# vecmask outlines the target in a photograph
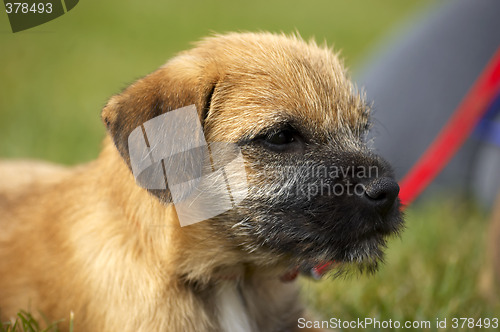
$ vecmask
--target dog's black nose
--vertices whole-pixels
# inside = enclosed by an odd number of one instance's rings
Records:
[[[395,180],[389,177],[381,177],[373,180],[366,185],[364,196],[365,201],[376,209],[380,214],[384,215],[390,210],[397,198],[400,190],[399,186]]]

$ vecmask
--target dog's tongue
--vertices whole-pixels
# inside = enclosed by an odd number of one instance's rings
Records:
[[[322,263],[317,265],[311,269],[310,273],[313,278],[317,280],[321,279],[324,274],[325,274],[334,267],[334,262],[329,261],[331,262]]]
[[[323,275],[329,271],[335,266],[335,262],[326,262],[319,264],[314,267],[307,270],[296,268],[288,272],[280,277],[281,282],[289,282],[294,281],[301,272],[312,277],[317,280],[321,279]]]

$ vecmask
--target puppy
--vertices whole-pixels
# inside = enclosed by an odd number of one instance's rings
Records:
[[[158,70],[136,82],[108,102],[101,114],[108,133],[98,160],[72,169],[26,162],[11,162],[0,165],[3,177],[0,192],[0,308],[3,321],[15,315],[20,308],[42,313],[51,320],[66,319],[60,326],[67,330],[69,313],[73,312],[76,331],[289,331],[298,330],[298,319],[304,315],[294,280],[297,274],[318,266],[334,266],[337,273],[351,266],[371,272],[382,258],[386,239],[402,229],[397,187],[388,164],[368,150],[363,137],[369,125],[369,110],[347,77],[343,66],[333,51],[296,37],[263,33],[235,33],[204,39],[194,49],[179,54]],[[324,268],[313,270],[321,276]]]

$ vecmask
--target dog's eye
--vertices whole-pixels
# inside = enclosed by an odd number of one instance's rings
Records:
[[[290,130],[284,130],[268,135],[265,139],[266,143],[274,145],[283,145],[292,143],[296,141],[295,133],[294,133]]]
[[[302,137],[296,130],[287,128],[288,129],[282,129],[278,131],[273,131],[269,133],[260,136],[256,138],[256,141],[261,143],[265,147],[270,150],[276,152],[300,152],[303,148],[303,142]]]

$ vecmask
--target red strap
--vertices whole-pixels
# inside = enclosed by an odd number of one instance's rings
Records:
[[[423,155],[407,174],[400,182],[400,192],[399,197],[401,201],[403,208],[411,203],[434,179],[446,165],[473,130],[487,110],[489,105],[493,99],[500,91],[500,48],[499,48],[458,107],[450,120],[441,131]]]

